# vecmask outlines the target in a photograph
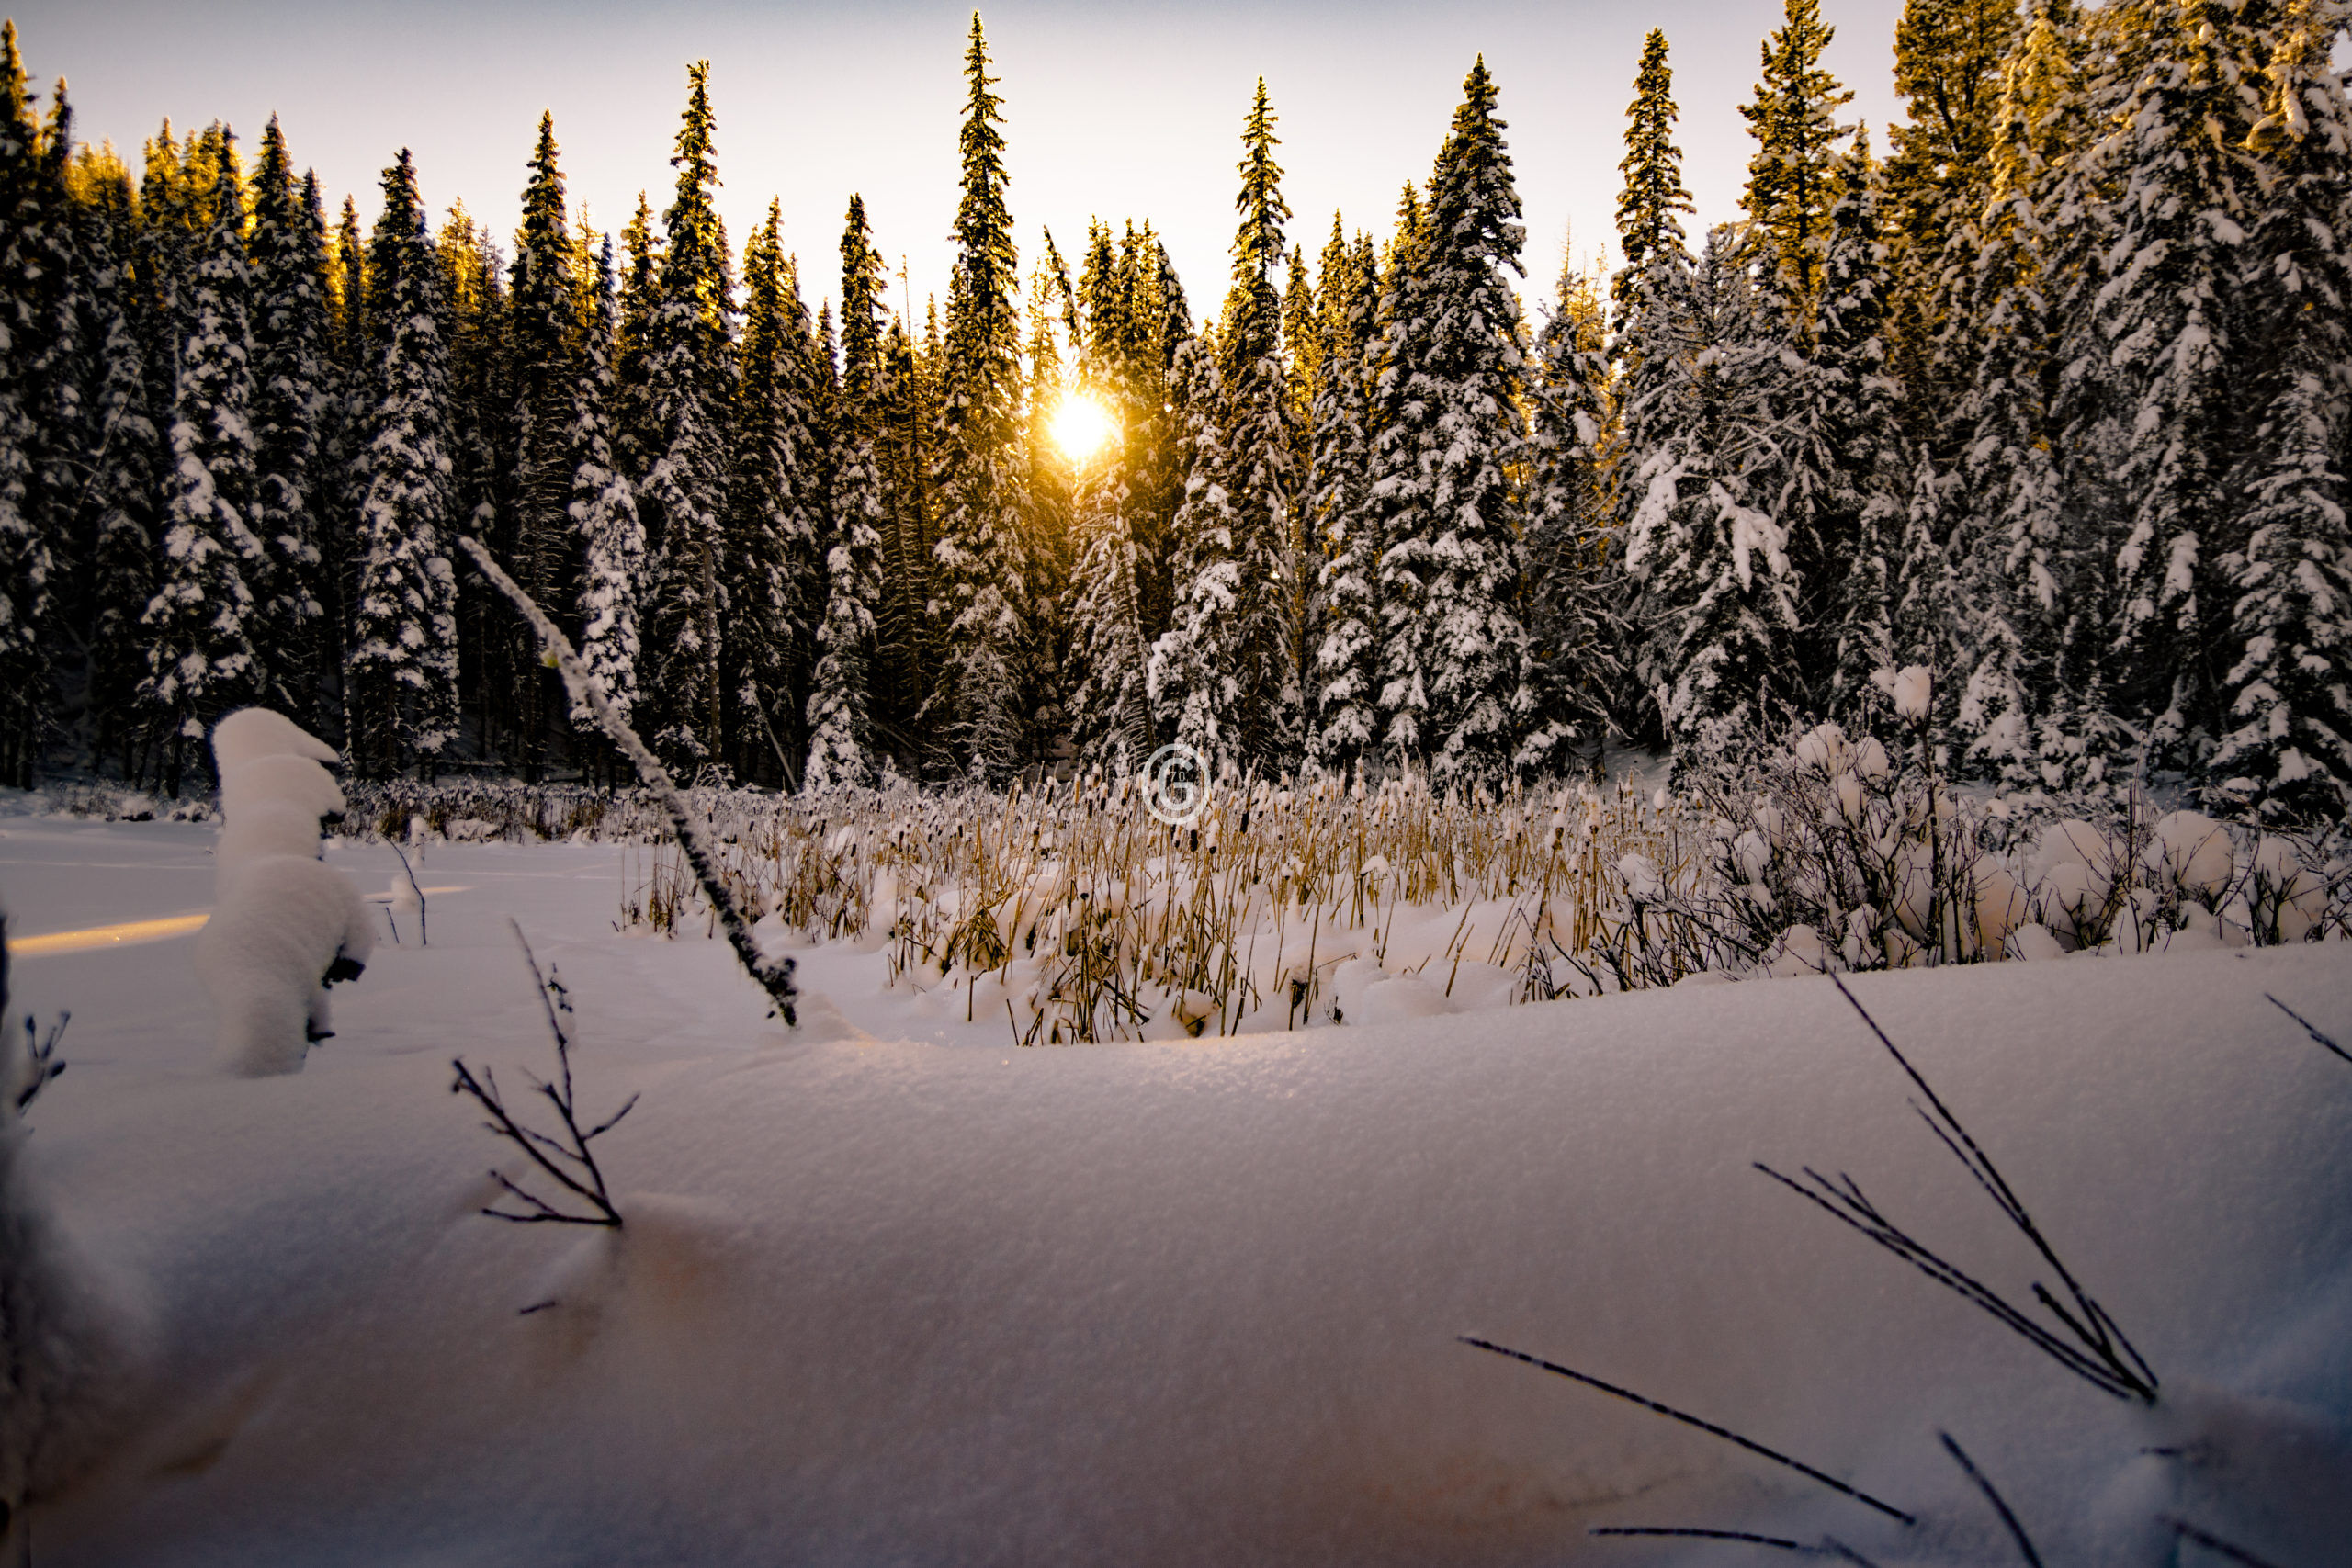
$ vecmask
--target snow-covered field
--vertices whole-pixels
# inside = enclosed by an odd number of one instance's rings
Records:
[[[2162,1379],[2154,1408],[2107,1395],[1752,1168],[1849,1173],[1889,1217],[2029,1311],[2046,1268],[1905,1101],[1917,1092],[1826,977],[1724,984],[1242,1039],[1015,1049],[1006,1022],[888,987],[880,945],[799,948],[803,1028],[785,1031],[720,942],[618,930],[645,852],[594,845],[434,844],[423,867],[430,945],[404,909],[334,1005],[336,1032],[293,1077],[225,1077],[187,936],[76,949],[40,936],[204,912],[213,900],[210,826],[0,820],[0,898],[11,916],[16,1012],[72,1010],[64,1074],[33,1103],[11,1200],[46,1205],[113,1314],[127,1413],[95,1473],[32,1516],[34,1562],[78,1563],[1727,1562],[1783,1554],[1721,1540],[1590,1536],[1611,1526],[1740,1529],[1892,1563],[2019,1561],[2000,1518],[1938,1439],[1957,1438],[2053,1564],[2222,1562],[2172,1519],[2284,1568],[2352,1561],[2352,1076],[2265,996],[2352,1043],[2352,943],[1860,975],[1847,981],[1984,1147],[2068,1264]],[[525,1164],[450,1088],[452,1056],[496,1069],[512,1100],[554,1056],[511,918],[571,989],[582,1113],[640,1103],[597,1147],[627,1223],[620,1232],[503,1224],[478,1213]],[[1917,1517],[1910,1527],[1743,1450],[1572,1382],[1459,1344],[1464,1334],[1527,1350],[1724,1425]],[[405,881],[390,848],[336,840],[326,858],[371,893]]]

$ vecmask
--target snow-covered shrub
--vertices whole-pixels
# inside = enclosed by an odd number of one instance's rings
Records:
[[[311,1042],[328,1034],[323,987],[359,976],[376,941],[375,912],[343,874],[314,858],[281,855],[254,859],[239,869],[227,897],[197,937],[200,976],[216,1011],[220,1064],[233,1074],[254,1077],[299,1072]]]
[[[345,798],[321,763],[335,760],[334,750],[269,709],[246,708],[225,716],[212,737],[226,822],[215,852],[218,908],[198,939],[201,977],[214,1005],[221,1066],[245,1077],[299,1072],[310,1044],[331,1034],[325,987],[358,976],[375,943],[372,912],[345,876],[320,861],[320,819],[344,813]]]

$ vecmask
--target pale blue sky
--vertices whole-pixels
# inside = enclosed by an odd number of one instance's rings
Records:
[[[351,191],[372,221],[379,169],[407,144],[435,211],[458,199],[502,235],[511,233],[538,112],[552,109],[570,189],[601,228],[618,229],[642,186],[662,208],[687,60],[711,59],[725,218],[737,245],[776,195],[813,301],[837,289],[837,244],[848,193],[862,190],[882,250],[910,264],[915,301],[944,286],[957,174],[956,145],[967,5],[891,0],[864,6],[586,0],[446,0],[360,6],[269,0],[13,0],[28,64],[38,79],[67,74],[85,140],[112,139],[130,156],[167,113],[180,130],[220,117],[250,146],[275,109],[299,164],[314,165],[335,200]],[[1000,0],[981,10],[1005,99],[1012,205],[1024,266],[1039,253],[1042,223],[1076,261],[1089,217],[1152,219],[1166,235],[1197,313],[1214,308],[1226,288],[1239,124],[1261,73],[1279,117],[1294,240],[1319,251],[1336,206],[1357,226],[1386,231],[1402,182],[1425,178],[1473,58],[1483,51],[1497,80],[1528,222],[1531,295],[1547,292],[1570,226],[1579,254],[1610,241],[1624,115],[1643,31],[1658,25],[1670,39],[1688,179],[1705,220],[1733,217],[1750,145],[1736,107],[1751,96],[1759,39],[1781,20],[1780,0],[1684,0],[1636,8],[1589,1],[1172,6],[1133,0]],[[1878,139],[1896,109],[1889,75],[1898,0],[1824,0],[1838,37],[1829,57]]]

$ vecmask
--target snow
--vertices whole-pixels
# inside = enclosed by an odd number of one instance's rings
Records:
[[[247,861],[223,890],[222,904],[195,940],[199,968],[217,1023],[218,1058],[227,1070],[251,1077],[300,1071],[311,1038],[330,1032],[323,986],[334,979],[356,979],[374,950],[377,916],[344,874],[314,858],[280,855]]]
[[[2066,1261],[2164,1380],[2153,1411],[2104,1395],[1750,1168],[1849,1171],[1887,1214],[2016,1301],[2049,1273],[1905,1103],[1916,1092],[1826,977],[1806,976],[1427,1017],[1444,966],[1408,976],[1359,955],[1333,971],[1348,1028],[1025,1051],[946,998],[882,986],[887,953],[853,942],[796,947],[807,1028],[786,1032],[719,941],[616,931],[628,857],[603,845],[434,844],[433,944],[379,947],[300,1076],[241,1081],[210,1061],[194,942],[59,953],[15,964],[17,1010],[74,1010],[66,1072],[34,1105],[0,1197],[54,1225],[45,1251],[117,1330],[111,1414],[106,1461],[32,1515],[43,1564],[382,1562],[1726,1562],[1722,1544],[1591,1539],[1595,1526],[1698,1526],[1845,1542],[1881,1563],[2008,1562],[2015,1548],[1936,1438],[1960,1439],[2054,1562],[2170,1563],[2172,1514],[2283,1565],[2333,1560],[2352,1488],[2352,1073],[2265,998],[2352,1040],[2352,943],[2064,960],[1844,977],[1998,1166]],[[453,1055],[521,1088],[554,1060],[508,916],[571,990],[582,1114],[642,1101],[597,1147],[628,1224],[619,1233],[502,1224],[476,1213],[527,1165],[448,1089]],[[0,893],[27,932],[200,904],[209,831],[186,823],[90,824],[0,818]],[[1528,1350],[1731,1427],[1917,1514],[1908,1529],[1755,1456],[1570,1382],[1459,1345],[1462,1334]],[[334,841],[311,867],[383,887],[401,874],[390,847]]]
[[[306,732],[287,716],[267,708],[247,707],[225,715],[213,728],[212,749],[218,773],[224,777],[264,757],[305,757],[321,763],[334,764],[341,760],[335,749]]]

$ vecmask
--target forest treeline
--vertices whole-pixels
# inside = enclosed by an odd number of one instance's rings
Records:
[[[268,702],[337,739],[368,775],[474,766],[609,776],[612,762],[517,619],[456,560],[472,533],[564,624],[616,702],[684,773],[800,788],[899,776],[995,782],[1057,764],[1126,769],[1174,739],[1258,774],[1416,768],[1448,784],[1574,772],[1612,734],[1720,760],[1797,716],[1871,722],[1899,667],[1934,672],[1926,734],[1950,766],[2019,791],[2096,792],[2178,774],[2216,807],[2278,821],[2342,817],[2352,792],[2352,566],[2345,478],[2352,436],[2352,115],[2333,54],[2347,15],[2337,0],[1908,0],[1894,43],[1907,116],[1882,153],[1847,122],[1815,0],[1789,0],[1744,113],[1754,141],[1741,221],[1690,234],[1666,38],[1648,34],[1628,115],[1614,270],[1565,270],[1532,313],[1521,307],[1523,227],[1496,84],[1480,59],[1427,178],[1406,186],[1384,241],[1336,214],[1317,255],[1294,240],[1264,84],[1244,118],[1232,270],[1220,308],[1199,320],[1148,220],[1097,221],[1068,257],[1046,233],[1024,276],[1007,197],[999,86],[973,17],[948,297],[901,314],[855,196],[832,267],[786,252],[775,208],[737,250],[716,213],[717,125],[703,64],[690,68],[668,205],[601,235],[574,220],[548,118],[527,162],[521,226],[505,246],[458,207],[435,224],[405,151],[386,171],[372,222],[298,169],[274,118],[250,154],[222,124],[153,139],[136,177],[111,148],[76,142],[64,85],[38,106],[9,27],[0,93],[0,775],[87,768],[181,789],[220,711]],[[1048,438],[1057,405],[1082,394],[1110,412],[1115,438],[1081,460]]]

